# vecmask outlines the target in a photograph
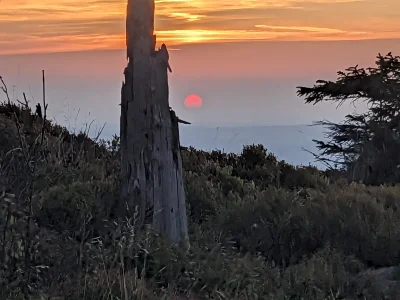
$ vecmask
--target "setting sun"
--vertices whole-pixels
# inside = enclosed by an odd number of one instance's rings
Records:
[[[189,108],[197,108],[202,106],[202,101],[201,97],[195,94],[191,94],[185,98],[184,105]]]

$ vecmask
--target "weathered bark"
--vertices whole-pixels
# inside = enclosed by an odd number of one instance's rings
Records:
[[[122,191],[119,206],[123,213],[127,212],[133,217],[137,211],[139,222],[149,224],[162,235],[166,235],[174,242],[188,241],[188,235],[185,196],[182,179],[182,169],[179,142],[178,120],[169,107],[168,69],[170,70],[168,61],[169,57],[165,44],[157,52],[155,48],[156,38],[154,34],[154,0],[128,0],[127,11],[126,34],[128,65],[125,69],[125,81],[122,86],[121,97],[121,118],[120,122]]]

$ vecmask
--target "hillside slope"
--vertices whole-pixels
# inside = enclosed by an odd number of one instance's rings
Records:
[[[42,119],[26,115],[20,108],[3,105],[0,109],[0,185],[2,193],[0,215],[0,299],[346,299],[379,299],[383,294],[394,300],[399,295],[397,282],[400,242],[400,186],[366,187],[360,184],[348,184],[344,179],[332,177],[312,167],[297,168],[280,161],[261,146],[248,146],[238,155],[199,151],[191,148],[182,152],[190,227],[191,250],[183,252],[149,230],[139,229],[134,218],[120,220],[113,215],[113,200],[118,197],[119,167],[118,139],[108,143],[95,142],[87,138],[85,134],[71,135],[62,128],[47,122],[43,130]],[[375,268],[394,267],[383,272]]]

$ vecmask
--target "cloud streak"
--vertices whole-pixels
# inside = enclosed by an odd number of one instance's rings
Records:
[[[343,40],[381,38],[400,38],[400,1],[394,0],[239,0],[234,2],[226,0],[156,0],[156,31],[159,41],[174,45],[189,43],[274,40]],[[1,0],[0,5],[0,28],[6,28],[0,32],[0,54],[101,49],[115,49],[124,47],[125,19],[125,1],[117,0],[89,0],[85,1],[71,0]]]

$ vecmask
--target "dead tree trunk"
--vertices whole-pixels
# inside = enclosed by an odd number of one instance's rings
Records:
[[[168,237],[175,243],[183,241],[188,243],[188,235],[185,196],[182,179],[182,165],[180,152],[178,120],[169,105],[168,70],[171,71],[168,61],[169,57],[167,49],[164,43],[160,50],[155,50],[156,38],[154,34],[154,0],[128,0],[126,26],[126,39],[128,64],[124,71],[125,81],[122,86],[121,97],[121,118],[120,123],[122,188],[119,206],[121,214],[127,213],[132,216],[137,212],[140,224],[150,224],[159,233]]]

